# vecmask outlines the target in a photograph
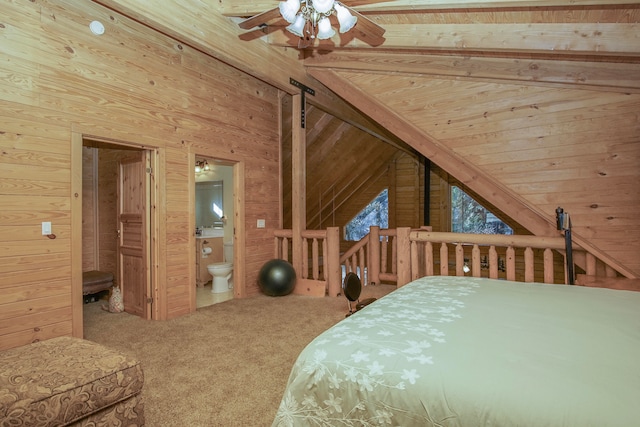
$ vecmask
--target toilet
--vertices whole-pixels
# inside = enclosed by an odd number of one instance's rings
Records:
[[[224,248],[223,252],[224,256],[224,262],[215,263],[207,265],[207,269],[213,277],[212,288],[211,293],[221,293],[229,291],[233,288],[233,283],[230,281],[233,273],[233,243],[224,243]]]

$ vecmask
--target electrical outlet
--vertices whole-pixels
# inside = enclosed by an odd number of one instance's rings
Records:
[[[257,228],[265,228],[266,225],[265,220],[266,219],[258,219],[257,222]]]

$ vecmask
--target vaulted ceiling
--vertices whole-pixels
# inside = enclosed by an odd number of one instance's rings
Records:
[[[555,208],[560,206],[571,213],[575,240],[630,278],[640,276],[640,225],[636,213],[640,207],[640,21],[640,3],[631,1],[515,0],[468,1],[364,0],[343,2],[386,30],[381,39],[355,29],[299,51],[296,37],[284,30],[284,21],[278,16],[247,32],[237,25],[245,19],[278,6],[278,1],[221,0],[208,2],[197,0],[166,0],[160,9],[149,0],[100,0],[104,4],[292,94],[299,91],[288,82],[291,77],[315,89],[317,95],[307,98],[313,105],[389,144],[404,144],[427,157],[533,233],[547,236],[555,233]]]

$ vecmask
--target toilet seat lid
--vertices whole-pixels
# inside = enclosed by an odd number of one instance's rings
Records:
[[[208,268],[225,267],[230,267],[234,264],[233,263],[225,262],[217,262],[219,263],[215,263],[207,265]]]

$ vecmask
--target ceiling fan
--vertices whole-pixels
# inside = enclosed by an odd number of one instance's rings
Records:
[[[271,21],[281,18],[289,23],[286,29],[299,37],[298,48],[302,49],[312,46],[316,39],[329,39],[335,34],[330,18],[338,21],[340,33],[345,33],[354,28],[375,41],[380,41],[386,30],[354,9],[334,0],[287,0],[279,2],[279,6],[249,18],[239,23],[239,27],[246,30],[259,26],[266,26]]]

